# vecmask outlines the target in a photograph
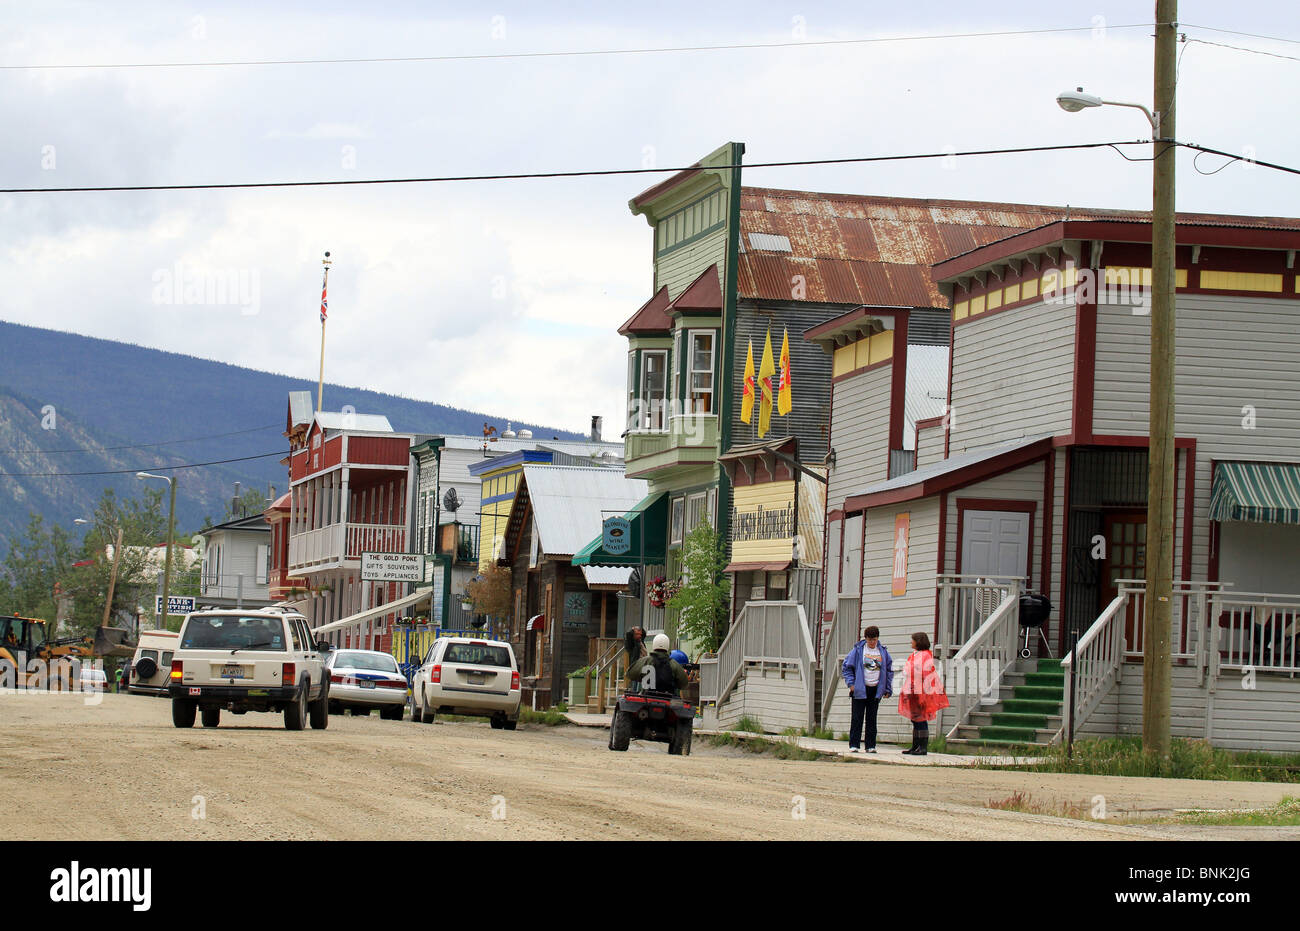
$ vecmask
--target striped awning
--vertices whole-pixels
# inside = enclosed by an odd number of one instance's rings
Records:
[[[1210,520],[1228,520],[1300,524],[1300,463],[1218,462],[1214,474],[1209,511]]]

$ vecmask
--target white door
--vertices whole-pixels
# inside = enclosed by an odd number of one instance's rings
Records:
[[[1026,576],[1030,542],[1029,537],[1030,517],[1029,513],[977,510],[966,510],[963,514],[962,573],[984,576]]]
[[[849,517],[844,522],[844,535],[841,561],[840,594],[850,597],[859,597],[861,591],[863,546],[863,514],[859,513]]]

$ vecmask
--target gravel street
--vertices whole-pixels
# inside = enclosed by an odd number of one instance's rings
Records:
[[[335,715],[325,732],[285,732],[280,715],[224,715],[219,729],[174,729],[167,700],[111,694],[90,706],[78,695],[19,694],[0,693],[0,792],[6,800],[10,839],[569,839],[642,838],[705,839],[1099,839],[1241,836],[1241,830],[1123,825],[990,810],[984,806],[1020,791],[1049,808],[1074,802],[1088,810],[1101,794],[1110,813],[1269,806],[1296,789],[1283,785],[1047,775],[882,764],[784,761],[697,741],[691,757],[668,757],[664,744],[635,744],[625,755],[609,752],[603,729],[521,725],[517,732],[491,730],[486,722],[440,722],[428,725]],[[1279,829],[1268,836],[1300,836],[1294,829]]]

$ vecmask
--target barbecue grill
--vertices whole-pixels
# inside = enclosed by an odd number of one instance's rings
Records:
[[[1032,655],[1029,644],[1033,631],[1037,631],[1050,657],[1051,653],[1050,643],[1042,629],[1050,616],[1052,608],[1050,600],[1043,594],[1028,592],[1019,595],[1019,623],[1022,629],[1024,638],[1020,656],[1027,659]]]

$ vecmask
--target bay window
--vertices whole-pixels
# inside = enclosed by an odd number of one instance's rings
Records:
[[[688,335],[688,342],[686,390],[686,403],[685,408],[687,413],[708,414],[714,412],[713,396],[714,392],[715,340],[715,332],[711,330],[691,330]]]

